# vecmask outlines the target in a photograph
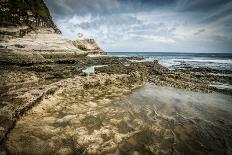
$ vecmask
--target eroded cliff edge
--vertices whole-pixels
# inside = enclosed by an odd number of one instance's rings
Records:
[[[93,39],[89,39],[77,41],[73,42],[65,38],[62,35],[60,31],[54,23],[48,9],[45,4],[43,0],[0,0],[0,11],[1,15],[0,20],[1,20],[0,27],[0,62],[4,63],[19,64],[29,64],[47,62],[62,59],[73,59],[81,56],[85,56],[90,53],[99,54],[105,54],[101,48],[97,45]]]
[[[82,40],[78,40],[72,41],[72,44],[79,49],[80,49],[89,53],[90,54],[95,54],[104,55],[107,53],[101,49],[94,39],[80,39]]]

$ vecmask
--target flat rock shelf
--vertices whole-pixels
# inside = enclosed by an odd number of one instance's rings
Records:
[[[89,89],[88,93],[78,93],[82,89],[77,89],[78,85],[74,88],[70,87],[58,92],[53,96],[48,97],[30,111],[22,119],[18,121],[15,127],[9,135],[5,144],[12,154],[18,153],[23,154],[44,154],[48,153],[67,154],[165,154],[208,154],[212,153],[221,154],[231,153],[232,141],[232,113],[231,96],[214,93],[212,94],[198,93],[174,88],[157,86],[149,83],[127,95],[130,90],[114,87],[109,90],[99,88]]]

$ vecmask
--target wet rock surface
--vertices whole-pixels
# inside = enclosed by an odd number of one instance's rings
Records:
[[[111,136],[109,134],[114,132],[107,128],[102,128],[103,124],[110,121],[108,115],[112,118],[120,117],[120,113],[124,111],[122,108],[118,109],[111,106],[110,98],[116,97],[128,93],[142,83],[142,81],[131,82],[135,76],[141,76],[135,73],[130,75],[112,75],[100,74],[95,77],[89,77],[83,78],[78,76],[72,79],[69,79],[52,84],[55,86],[60,87],[54,95],[44,98],[39,105],[35,107],[25,115],[33,117],[31,117],[19,127],[25,137],[25,139],[17,133],[13,134],[19,122],[17,124],[8,136],[10,138],[8,142],[5,143],[6,147],[9,152],[14,154],[18,152],[23,154],[26,153],[38,154],[49,153],[56,153],[57,150],[62,149],[63,146],[59,145],[67,142],[65,141],[73,141],[75,137],[80,140],[74,142],[75,148],[70,148],[69,144],[67,144],[70,150],[79,150],[79,147],[84,148],[88,145],[92,144],[93,149],[87,151],[96,151],[99,149],[99,145],[103,143],[101,136]],[[58,137],[54,137],[55,141],[52,140],[54,135],[61,135],[65,136],[62,138]],[[32,128],[25,130],[21,128],[25,125]],[[75,130],[72,131],[68,131],[70,127]],[[107,133],[103,135],[101,133],[102,130]],[[101,130],[98,134],[95,130]],[[99,144],[93,143],[99,140]],[[33,148],[31,148],[29,144],[33,144]],[[14,135],[11,140],[10,134]],[[39,149],[44,146],[43,150]],[[67,139],[68,135],[71,139]],[[21,145],[17,142],[21,141]],[[43,130],[47,127],[46,131]],[[27,117],[23,117],[21,120]],[[42,141],[38,140],[42,138]],[[36,136],[35,139],[32,137]]]
[[[1,107],[0,112],[0,124],[1,128],[0,137],[1,142],[3,141],[6,135],[14,125],[18,118],[24,114],[28,110],[40,102],[43,98],[56,92],[60,85],[54,85],[54,83],[65,80],[70,78],[74,78],[77,76],[84,79],[86,75],[82,71],[88,63],[84,64],[81,60],[72,60],[74,61],[66,60],[59,60],[58,62],[52,63],[37,64],[25,66],[21,66],[5,64],[0,65],[1,70],[0,83],[0,103]],[[146,77],[142,77],[137,71],[126,74],[131,76],[130,80],[126,80],[124,84],[132,84],[142,80]],[[95,83],[88,82],[90,83],[85,84],[83,88],[95,87]],[[110,84],[114,83],[109,76],[108,83]],[[95,80],[102,80],[100,78]],[[102,85],[98,83],[97,85]],[[117,86],[117,83],[114,84]]]
[[[231,108],[230,101],[232,100],[231,96],[225,96],[218,94],[205,94],[189,92],[150,85],[146,86],[136,90],[128,96],[123,94],[128,93],[130,89],[117,87],[108,89],[101,86],[83,90],[83,95],[77,95],[78,88],[81,92],[81,86],[67,87],[59,91],[54,95],[46,98],[42,102],[27,113],[27,115],[18,121],[15,127],[8,136],[4,144],[7,149],[8,153],[14,154],[18,153],[23,154],[44,154],[49,153],[53,154],[69,150],[69,154],[155,154],[231,154],[231,129],[232,125],[230,112]],[[200,97],[200,101],[195,99]]]
[[[209,73],[217,73],[217,70],[203,69],[198,69],[189,68],[185,70],[170,70],[160,65],[158,61],[150,62],[134,62],[128,57],[86,57],[75,59],[61,59],[54,62],[22,66],[3,64],[0,65],[1,72],[0,79],[0,128],[1,148],[4,148],[3,152],[11,154],[15,154],[19,153],[24,154],[82,154],[107,154],[111,153],[120,154],[149,154],[196,153],[200,153],[204,154],[213,153],[231,152],[230,140],[222,137],[231,137],[230,124],[231,119],[225,120],[226,116],[230,117],[227,111],[230,107],[214,112],[221,115],[219,118],[212,118],[213,112],[203,116],[196,117],[194,111],[205,113],[208,109],[201,105],[196,106],[192,101],[186,101],[188,107],[186,113],[184,104],[177,104],[169,109],[170,104],[160,104],[157,97],[151,99],[155,102],[151,104],[146,100],[146,96],[139,98],[136,102],[130,103],[134,99],[132,91],[147,82],[153,83],[159,86],[168,86],[203,92],[218,92],[231,95],[231,89],[218,89],[214,87],[210,87],[208,83],[217,82],[224,82],[231,83],[231,77],[214,75],[208,76]],[[96,68],[95,73],[89,76],[81,71],[91,65],[108,65],[102,67]],[[177,103],[181,102],[179,98],[170,100],[170,103]],[[218,105],[214,107],[210,107],[210,111],[220,109]],[[132,99],[128,99],[128,95],[132,93]],[[205,137],[197,140],[193,138],[198,137]],[[217,149],[212,146],[217,146],[222,149]],[[212,99],[212,103],[217,102]],[[137,102],[141,104],[147,104],[141,106]],[[194,150],[199,150],[199,152],[194,152]],[[230,97],[227,102],[231,101]],[[162,87],[153,90],[161,89]],[[207,128],[207,131],[202,129]],[[192,119],[185,119],[189,117]]]
[[[144,87],[133,93],[128,97],[125,100],[132,104],[131,111],[137,111],[136,115],[142,115],[145,123],[153,129],[153,134],[155,134],[152,147],[156,152],[151,152],[157,154],[159,153],[178,154],[231,154],[231,126],[232,124],[230,111],[232,107],[231,104],[232,98],[228,95],[223,95],[215,93],[209,93],[209,94],[187,91],[180,89],[176,89],[169,87],[161,87],[151,84],[144,85]],[[154,147],[154,143],[156,143],[158,147]],[[160,135],[162,139],[159,139]]]
[[[106,73],[110,74],[119,73],[127,73],[134,70],[140,70],[144,71],[149,75],[148,77],[148,81],[157,85],[162,86],[168,86],[172,87],[181,88],[193,91],[208,92],[214,92],[214,91],[232,95],[232,90],[230,89],[219,89],[215,87],[211,87],[210,84],[219,82],[220,83],[225,83],[232,84],[232,77],[230,76],[223,75],[223,74],[227,74],[232,75],[231,71],[211,69],[209,68],[193,68],[189,67],[184,69],[170,70],[167,68],[162,66],[157,62],[159,61],[149,62],[134,62],[121,60],[121,63],[112,63],[107,66],[95,69],[97,73]]]

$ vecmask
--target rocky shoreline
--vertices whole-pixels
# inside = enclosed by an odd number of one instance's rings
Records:
[[[230,116],[231,106],[227,104],[218,107],[201,103],[196,106],[191,99],[183,104],[180,99],[185,91],[224,94],[225,98],[229,101],[232,94],[232,89],[222,89],[213,85],[217,83],[225,83],[232,84],[232,77],[222,75],[231,73],[231,71],[224,71],[207,68],[192,68],[187,66],[182,69],[171,70],[160,65],[158,61],[148,62],[142,62],[144,57],[109,57],[98,45],[94,39],[81,39],[73,41],[65,38],[54,23],[47,7],[43,0],[1,0],[0,5],[1,18],[0,29],[0,150],[0,155],[13,154],[59,154],[63,155],[74,154],[131,154],[135,155],[144,154],[208,154],[212,153],[221,154],[231,153],[232,143]],[[160,92],[171,93],[174,88],[181,88],[178,92],[179,98],[172,98],[165,103],[158,101],[161,97]],[[151,100],[145,100],[144,94],[136,90],[144,87],[152,90],[149,96]],[[218,114],[216,118],[205,109],[210,108]],[[199,118],[195,117],[195,112],[200,112]],[[203,120],[204,116],[214,121]],[[153,99],[154,92],[158,95]],[[193,117],[186,119],[185,115]],[[186,100],[192,97],[187,95]],[[219,98],[218,102],[224,102]],[[201,140],[196,137],[203,137]],[[212,144],[214,141],[217,147]],[[201,97],[201,93],[196,96]]]
[[[0,109],[1,142],[9,153],[14,153],[18,152],[25,153],[32,151],[31,153],[42,153],[40,152],[33,152],[30,148],[21,150],[21,147],[26,148],[25,144],[20,145],[15,149],[13,149],[14,144],[13,143],[18,141],[16,135],[11,136],[11,130],[14,130],[15,124],[19,119],[19,123],[25,117],[39,107],[44,105],[43,110],[50,110],[46,107],[53,103],[52,99],[61,99],[63,104],[61,110],[66,107],[76,106],[76,108],[73,112],[88,110],[92,107],[96,108],[105,107],[105,100],[111,101],[114,98],[119,98],[124,95],[129,93],[134,89],[148,82],[161,86],[167,86],[180,88],[188,90],[204,92],[217,92],[231,95],[232,93],[230,89],[218,89],[214,87],[210,87],[208,83],[215,82],[225,82],[232,83],[231,77],[215,76],[208,77],[203,75],[213,71],[209,69],[195,69],[191,68],[184,70],[170,70],[160,65],[158,61],[150,62],[132,62],[131,59],[142,59],[138,57],[131,58],[127,57],[84,57],[77,59],[65,59],[50,63],[36,64],[23,66],[13,65],[7,65],[1,64],[0,67],[2,72],[0,78],[1,83],[0,87],[1,111]],[[95,74],[87,75],[81,71],[90,65],[106,65],[106,66],[95,68]],[[57,109],[59,106],[54,103],[52,108]],[[99,100],[100,102],[94,103],[95,100]],[[195,74],[194,71],[203,74]],[[66,103],[64,100],[71,101]],[[99,110],[92,110],[96,112]]]

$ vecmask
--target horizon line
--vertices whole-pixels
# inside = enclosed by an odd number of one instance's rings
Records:
[[[144,52],[138,51],[105,51],[108,53],[194,53],[198,54],[205,53],[203,54],[212,53],[222,53],[220,54],[224,53],[229,54],[227,53],[232,54],[232,51],[224,52],[179,52],[175,51],[171,52],[165,51],[142,51]]]

